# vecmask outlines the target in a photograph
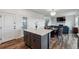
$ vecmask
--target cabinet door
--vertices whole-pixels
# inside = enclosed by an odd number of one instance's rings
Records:
[[[24,41],[27,46],[31,46],[30,34],[29,32],[24,31]]]
[[[10,14],[5,14],[4,17],[4,37],[3,42],[8,41],[14,39],[14,32],[15,34],[14,25],[14,18],[15,20],[14,15]]]
[[[17,19],[14,20],[15,26],[14,24],[15,28],[15,38],[19,38],[23,36],[22,32],[23,34],[22,27],[22,21],[21,23],[22,17],[18,16],[14,17]]]
[[[41,37],[40,36],[35,34],[31,34],[31,38],[32,46],[33,49],[40,49],[41,47]]]

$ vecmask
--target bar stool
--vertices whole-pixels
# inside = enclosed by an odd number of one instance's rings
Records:
[[[64,40],[63,38],[64,44],[64,48],[67,48],[67,44],[69,40],[69,27],[68,26],[64,26],[63,29],[63,36]]]

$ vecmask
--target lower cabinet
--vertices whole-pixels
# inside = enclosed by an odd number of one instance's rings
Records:
[[[50,37],[49,39],[49,34],[47,34],[43,36],[35,34],[30,32],[24,31],[24,39],[26,46],[27,46],[33,49],[48,49],[49,47],[49,41]]]
[[[24,38],[25,44],[31,48],[36,49],[40,49],[41,47],[41,36],[28,32],[24,31]]]
[[[30,34],[29,32],[25,32],[24,30],[24,39],[25,45],[29,46],[30,47],[31,47],[31,43]]]
[[[40,49],[41,47],[41,37],[40,36],[35,34],[31,34],[31,40],[32,46],[31,46],[33,49],[36,48]]]
[[[40,49],[41,47],[41,41],[38,39],[33,39],[32,44],[32,48],[34,49],[35,48]]]

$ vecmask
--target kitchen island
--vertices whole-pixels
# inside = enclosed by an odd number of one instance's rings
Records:
[[[46,29],[24,29],[24,37],[25,45],[33,49],[45,49],[49,48],[49,44],[50,46],[49,42],[51,38],[51,34],[49,34],[53,31],[52,30]]]

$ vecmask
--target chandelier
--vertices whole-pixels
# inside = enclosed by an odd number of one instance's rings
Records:
[[[56,15],[56,11],[54,9],[52,10],[51,10],[50,14],[51,16],[55,16]]]

